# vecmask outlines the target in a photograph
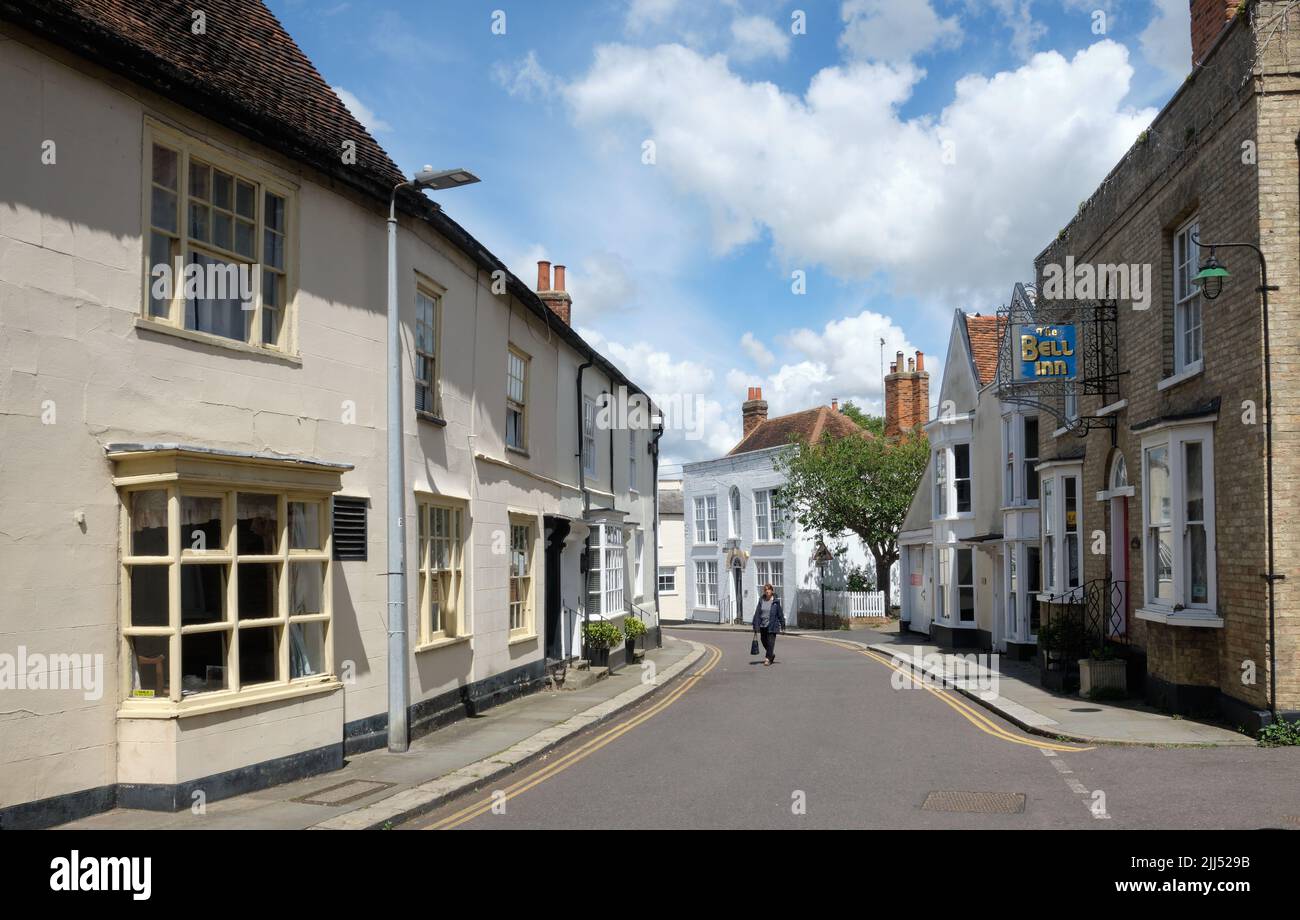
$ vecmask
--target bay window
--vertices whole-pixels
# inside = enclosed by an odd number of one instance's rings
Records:
[[[128,676],[124,689],[127,709],[261,698],[332,681],[330,495],[339,475],[306,473],[293,489],[282,484],[295,473],[285,470],[258,482],[257,470],[232,459],[202,458],[178,449],[113,452],[122,491],[121,625]]]
[[[969,444],[959,444],[952,447],[954,480],[955,508],[958,513],[970,512],[972,508],[971,477],[971,456]]]
[[[1142,444],[1143,468],[1143,527],[1144,591],[1146,606],[1160,613],[1188,610],[1192,616],[1214,617],[1216,590],[1214,511],[1213,426],[1202,424],[1172,427],[1145,435]]]
[[[589,563],[588,574],[588,592],[590,612],[607,617],[621,615],[626,611],[625,584],[626,553],[624,530],[619,523],[608,521],[593,523],[588,542]]]
[[[1041,492],[1040,511],[1042,551],[1041,555],[1042,591],[1050,596],[1059,597],[1068,593],[1072,594],[1081,588],[1084,568],[1083,553],[1083,529],[1081,496],[1082,466],[1073,462],[1065,465],[1047,464],[1041,471]]]
[[[934,499],[934,513],[936,518],[942,518],[947,516],[948,501],[947,474],[948,454],[947,450],[941,449],[934,452],[934,468],[935,472],[934,481],[935,494]]]

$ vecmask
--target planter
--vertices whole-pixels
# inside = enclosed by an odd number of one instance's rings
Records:
[[[606,648],[589,648],[585,649],[585,656],[591,667],[609,667],[610,649]]]
[[[1078,661],[1080,680],[1080,694],[1086,696],[1097,690],[1110,690],[1127,693],[1127,663],[1119,658],[1104,660],[1085,658]]]
[[[625,638],[625,648],[626,664],[631,665],[635,665],[635,653],[636,639],[631,637]]]

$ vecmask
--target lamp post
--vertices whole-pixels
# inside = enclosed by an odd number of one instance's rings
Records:
[[[825,632],[826,626],[825,595],[825,571],[832,558],[824,543],[819,543],[815,555],[815,560],[819,573],[819,582],[821,597],[821,629]]]
[[[387,561],[388,657],[387,661],[389,706],[388,719],[388,749],[393,752],[405,752],[409,745],[407,712],[409,696],[407,660],[405,518],[405,493],[400,326],[398,302],[396,196],[402,188],[443,190],[475,183],[479,178],[465,170],[436,171],[426,165],[411,179],[398,184],[392,189],[387,227],[387,489],[388,500]]]
[[[1268,571],[1262,575],[1268,586],[1269,602],[1269,640],[1270,678],[1269,709],[1275,718],[1277,714],[1277,670],[1275,628],[1275,584],[1286,577],[1277,573],[1275,567],[1271,373],[1268,294],[1281,289],[1275,285],[1269,285],[1266,258],[1261,248],[1251,243],[1209,243],[1210,255],[1193,280],[1199,283],[1202,295],[1209,301],[1215,301],[1222,293],[1224,282],[1231,278],[1231,273],[1219,263],[1216,257],[1216,249],[1248,249],[1255,253],[1259,263],[1260,283],[1256,290],[1261,294],[1264,375],[1266,459],[1266,531],[1268,562]],[[1196,234],[1192,238],[1198,249],[1203,245]]]

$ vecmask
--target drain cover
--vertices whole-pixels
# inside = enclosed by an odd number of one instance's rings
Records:
[[[291,800],[299,803],[323,805],[341,805],[350,803],[374,793],[391,787],[396,784],[374,781],[354,780],[327,787]]]
[[[921,806],[922,810],[956,813],[981,814],[1014,814],[1023,813],[1025,805],[1025,794],[1015,793],[950,791],[930,791]]]

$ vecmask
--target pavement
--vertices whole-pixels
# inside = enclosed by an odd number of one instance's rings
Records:
[[[1300,749],[1228,746],[1180,748],[1121,745],[1075,745],[1027,733],[953,692],[897,684],[887,659],[831,634],[779,637],[772,668],[748,655],[750,637],[741,630],[667,630],[711,647],[706,656],[671,690],[622,714],[598,732],[578,737],[556,748],[545,761],[520,770],[491,794],[476,793],[405,824],[398,829],[522,829],[1071,828],[1300,828]]]
[[[1037,664],[981,655],[973,672],[967,671],[969,686],[956,686],[957,691],[1026,731],[1036,734],[1087,743],[1158,745],[1228,745],[1255,746],[1255,740],[1226,726],[1167,714],[1137,701],[1098,702],[1076,694],[1060,694],[1040,686]],[[969,655],[973,650],[944,649],[918,634],[900,633],[897,620],[880,627],[843,630],[790,630],[791,637],[822,637],[856,643],[890,657],[899,664],[938,679],[943,677],[941,659],[954,654]],[[696,631],[748,631],[750,626],[730,624],[690,624],[679,628],[684,635]]]
[[[666,639],[663,648],[646,650],[646,665],[625,668],[580,690],[546,690],[515,700],[415,739],[406,753],[394,754],[383,749],[350,756],[341,770],[206,804],[203,813],[116,809],[66,824],[62,828],[100,829],[380,829],[418,816],[541,758],[558,745],[657,694],[703,656],[703,646],[688,639]]]

